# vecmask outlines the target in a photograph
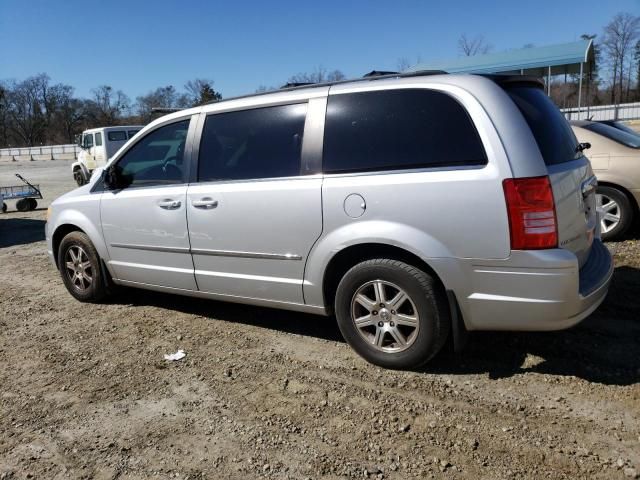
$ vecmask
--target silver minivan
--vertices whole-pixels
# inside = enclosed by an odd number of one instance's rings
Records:
[[[50,208],[46,233],[49,254],[69,292],[80,301],[100,301],[117,285],[335,316],[346,341],[368,361],[390,368],[414,368],[428,361],[440,350],[451,332],[455,342],[467,330],[554,330],[570,327],[589,315],[605,298],[613,271],[612,258],[600,240],[595,198],[596,181],[589,163],[564,117],[545,95],[540,81],[525,77],[430,74],[424,72],[293,88],[219,102],[167,115],[151,123],[121,148],[92,182],[57,199]]]

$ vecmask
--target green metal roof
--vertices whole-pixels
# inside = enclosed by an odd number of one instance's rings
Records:
[[[443,70],[449,73],[521,73],[540,76],[546,76],[550,66],[552,75],[567,73],[578,73],[580,63],[588,63],[593,60],[592,40],[581,40],[575,42],[546,46],[525,48],[481,55],[461,57],[447,61],[422,62],[412,67],[406,71],[431,70]],[[585,67],[585,72],[589,68]]]

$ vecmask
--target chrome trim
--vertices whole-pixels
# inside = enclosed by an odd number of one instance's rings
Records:
[[[154,251],[168,253],[190,253],[190,249],[187,247],[168,247],[147,245],[115,243],[111,243],[109,247],[132,249],[150,251]]]
[[[169,247],[135,244],[111,243],[110,247],[162,252],[167,253],[190,253],[196,255],[221,256],[226,257],[251,258],[262,259],[285,260],[292,260],[299,261],[303,259],[300,255],[288,253],[284,254],[235,251],[200,249],[191,249],[187,247]]]
[[[195,255],[221,256],[226,257],[252,258],[263,259],[286,260],[294,260],[298,261],[303,259],[300,255],[288,253],[283,254],[251,252],[235,251],[221,250],[199,249],[191,249],[191,253]]]

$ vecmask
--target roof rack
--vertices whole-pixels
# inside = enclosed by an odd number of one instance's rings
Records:
[[[186,108],[182,108],[162,107],[155,107],[151,108],[152,113],[160,113],[164,114],[177,112],[185,109]]]
[[[299,83],[295,82],[287,83],[277,91],[294,91],[300,89],[319,87],[324,87],[342,84],[370,81],[374,81],[392,78],[402,78],[447,74],[447,71],[437,70],[421,70],[419,71],[398,73],[378,72],[380,74],[373,76],[367,76],[360,78],[326,82],[316,83]],[[223,99],[222,102],[235,99],[254,97],[274,93],[274,91],[267,91]],[[221,101],[213,100],[205,104],[218,103]]]
[[[287,83],[280,87],[280,89],[290,88],[306,86],[313,85],[317,83],[315,82],[287,82]]]
[[[372,71],[367,73],[363,75],[363,78],[377,77],[382,76],[392,75],[396,75],[400,74],[400,72],[392,71],[385,71],[372,70]]]

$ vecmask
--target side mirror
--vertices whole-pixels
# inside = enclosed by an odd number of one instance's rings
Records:
[[[116,190],[121,188],[121,180],[117,166],[113,164],[103,170],[103,182],[106,188],[110,190]]]
[[[579,143],[577,147],[576,148],[576,152],[583,152],[583,151],[588,149],[591,148],[591,144],[587,142],[582,142],[584,143]]]
[[[120,190],[127,187],[132,183],[132,179],[131,175],[127,175],[122,173],[122,168],[116,164],[112,164],[103,171],[103,183],[108,190]]]

